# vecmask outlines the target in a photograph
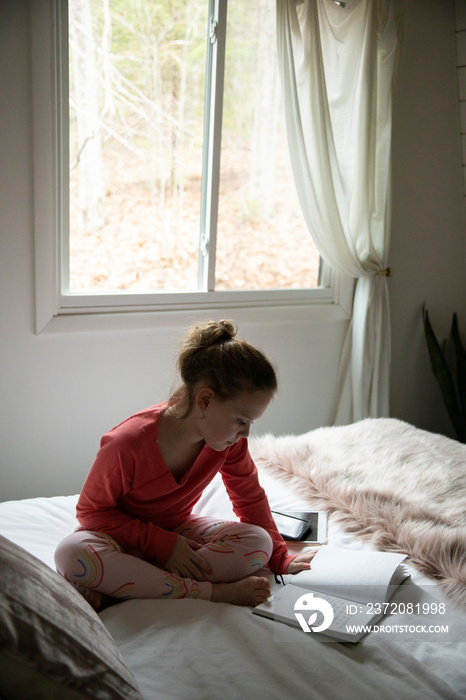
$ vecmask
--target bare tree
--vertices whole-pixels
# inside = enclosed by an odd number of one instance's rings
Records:
[[[111,57],[112,33],[112,19],[110,5],[110,0],[103,0],[103,12],[104,20],[101,45],[102,59],[102,69],[104,85],[104,104],[102,112],[102,118],[106,115],[112,116],[116,113],[112,81],[113,69]]]
[[[274,196],[275,164],[275,147],[280,107],[280,95],[278,78],[274,5],[267,0],[259,0],[256,4],[256,10],[260,32],[258,32],[257,73],[261,77],[257,82],[254,113],[254,127],[252,131],[251,146],[251,166],[249,182],[249,195],[252,200],[260,202],[265,215],[269,215],[273,212]]]
[[[83,229],[94,230],[101,228],[104,223],[104,185],[98,95],[98,78],[95,55],[95,45],[93,34],[90,0],[73,0],[70,4],[70,42],[73,54],[72,60],[74,84],[73,92],[77,123],[77,154],[75,166],[79,168],[79,194],[80,224]]]

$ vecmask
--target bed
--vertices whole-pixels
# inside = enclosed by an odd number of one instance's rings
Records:
[[[0,504],[0,698],[74,698],[209,700],[280,699],[402,699],[466,698],[466,608],[464,595],[466,579],[466,446],[393,419],[371,419],[349,426],[319,429],[300,436],[275,437],[268,435],[250,440],[251,448],[272,507],[278,510],[325,509],[329,514],[328,544],[353,549],[374,548],[406,552],[411,576],[393,594],[397,613],[384,618],[385,631],[372,632],[357,644],[335,642],[252,614],[251,608],[193,600],[130,600],[108,608],[97,615],[73,588],[53,572],[53,551],[62,537],[74,529],[77,495],[4,502]],[[197,513],[234,517],[221,480],[215,479],[196,506]],[[443,614],[423,613],[423,601],[443,603]],[[269,572],[273,588],[280,585]]]

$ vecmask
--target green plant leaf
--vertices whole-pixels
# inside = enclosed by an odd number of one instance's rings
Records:
[[[436,337],[430,322],[427,309],[423,305],[423,318],[425,334],[432,369],[443,396],[444,403],[451,420],[457,436],[460,441],[464,442],[466,437],[455,385],[452,375],[447,364],[445,355]]]
[[[457,384],[459,401],[464,425],[466,431],[466,351],[463,347],[459,333],[457,315],[455,312],[452,319],[451,334],[454,344],[456,356]]]

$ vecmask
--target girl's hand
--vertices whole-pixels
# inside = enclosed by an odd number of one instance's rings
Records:
[[[312,567],[310,563],[318,550],[312,550],[303,552],[293,559],[288,566],[287,574],[295,574],[300,572],[304,570],[308,570]]]
[[[195,541],[184,537],[182,535],[178,535],[176,544],[170,557],[165,565],[165,569],[184,578],[191,578],[200,581],[206,580],[206,576],[212,572],[210,566],[203,557],[196,553],[196,550],[203,546]]]

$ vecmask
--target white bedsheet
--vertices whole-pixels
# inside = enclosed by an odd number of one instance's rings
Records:
[[[196,600],[132,600],[104,610],[100,616],[114,637],[147,700],[169,697],[173,700],[243,700],[249,697],[267,700],[301,699],[364,700],[400,698],[404,700],[424,700],[439,698],[466,698],[466,615],[448,605],[441,623],[450,625],[448,634],[370,634],[358,645],[328,642],[299,630],[252,615],[251,609]],[[26,549],[53,568],[54,546],[76,526],[74,511],[77,496],[67,496],[0,503],[0,533]],[[404,601],[443,600],[439,590],[411,568],[412,578],[397,591],[395,600]],[[220,479],[216,479],[197,505],[196,511],[206,515],[233,517],[231,507]],[[307,503],[265,474],[261,479],[273,508],[299,509]],[[329,542],[335,545],[356,548],[368,547],[329,521]],[[437,624],[440,618],[411,614],[394,616],[393,624],[400,626]]]

